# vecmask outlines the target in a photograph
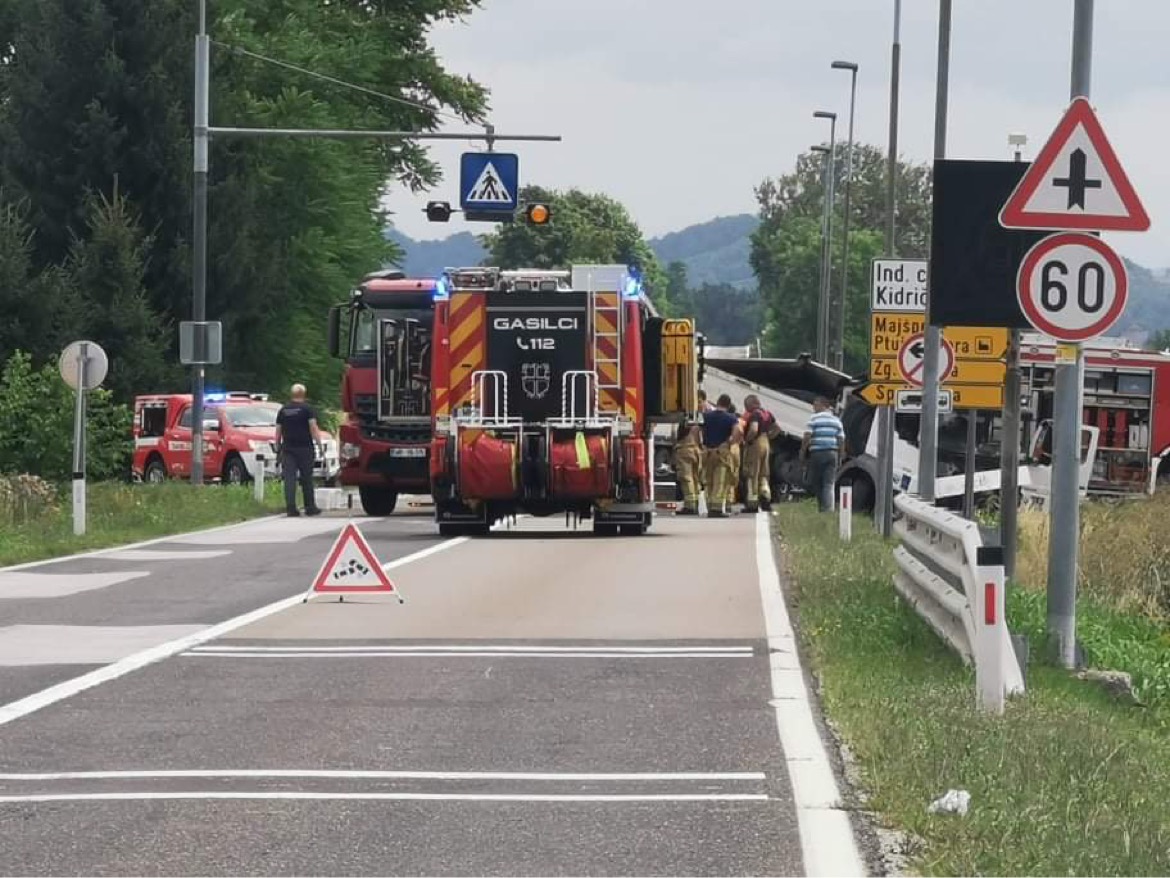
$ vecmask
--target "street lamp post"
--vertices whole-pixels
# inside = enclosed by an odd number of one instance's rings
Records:
[[[845,190],[843,232],[843,250],[840,295],[836,309],[836,333],[832,365],[840,371],[844,371],[843,355],[844,333],[848,282],[849,228],[850,222],[853,133],[857,75],[859,67],[856,63],[844,61],[834,61],[831,65],[832,69],[847,70],[851,72],[851,88],[847,150],[846,155]]]
[[[828,350],[830,334],[831,247],[832,231],[832,207],[835,195],[835,137],[836,113],[825,111],[815,111],[814,118],[830,120],[830,138],[828,147],[814,146],[813,151],[825,154],[825,166],[823,175],[824,203],[823,210],[820,285],[818,301],[817,346],[817,361],[823,363],[828,363]]]

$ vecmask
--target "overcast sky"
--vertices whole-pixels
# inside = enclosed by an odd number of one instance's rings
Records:
[[[882,146],[886,143],[893,0],[485,0],[484,8],[462,24],[436,29],[433,42],[450,70],[471,75],[491,88],[492,120],[500,133],[560,134],[563,143],[499,145],[520,154],[522,182],[606,192],[624,203],[649,237],[722,215],[755,211],[753,188],[763,177],[790,171],[797,153],[827,137],[827,123],[811,118],[815,109],[836,110],[842,137],[849,103],[849,73],[828,67],[836,58],[860,64],[855,138]],[[1035,154],[1067,106],[1069,93],[1072,0],[957,0],[954,13],[948,146],[948,157],[1008,159],[1008,132],[1028,134],[1027,158]],[[1170,65],[1164,60],[1170,39],[1170,3],[1165,0],[1100,0],[1096,4],[1092,98],[1103,125],[1153,221],[1149,233],[1111,235],[1110,242],[1122,253],[1149,267],[1170,266],[1170,176]],[[926,160],[932,155],[937,0],[905,0],[903,7],[900,151],[905,159]],[[399,228],[417,238],[437,238],[462,230],[486,231],[484,224],[428,224],[420,210],[426,198],[397,194],[389,201]],[[458,201],[458,155],[471,144],[455,143],[432,147],[449,179],[428,197]]]

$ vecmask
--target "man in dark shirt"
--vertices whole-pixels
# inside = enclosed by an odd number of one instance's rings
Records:
[[[729,396],[725,394],[718,398],[714,411],[704,412],[702,428],[704,445],[706,449],[706,480],[708,516],[717,518],[725,516],[724,508],[733,473],[733,460],[730,440],[739,420],[729,410],[732,404]]]
[[[300,384],[294,384],[291,389],[291,401],[281,408],[276,419],[275,441],[280,452],[287,516],[299,518],[296,502],[296,486],[298,479],[301,485],[306,515],[317,516],[321,511],[316,505],[314,496],[313,473],[315,449],[322,439],[315,412],[306,402],[306,388]]]

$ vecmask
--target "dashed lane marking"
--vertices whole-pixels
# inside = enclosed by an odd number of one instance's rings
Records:
[[[0,707],[0,726],[25,716],[84,691],[200,645],[286,609],[296,606],[303,601],[303,591],[299,590],[296,594],[189,635],[159,645],[128,656],[113,663]],[[461,544],[466,538],[455,538],[383,565],[385,570],[400,567]]]
[[[104,573],[73,573],[67,574],[24,572],[0,572],[0,599],[33,599],[65,597],[89,591],[105,588],[125,582],[149,576],[149,571],[108,572]]]
[[[7,667],[78,664],[91,665],[116,661],[160,642],[188,635],[203,629],[203,625],[135,626],[13,625],[0,629],[0,666]]]

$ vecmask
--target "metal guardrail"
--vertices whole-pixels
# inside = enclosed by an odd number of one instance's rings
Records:
[[[894,499],[898,515],[894,530],[901,543],[893,552],[898,571],[894,574],[895,589],[966,663],[974,666],[976,673],[976,693],[979,707],[1002,714],[1006,696],[1024,692],[1024,679],[1006,622],[1004,599],[1004,575],[1001,549],[983,546],[977,524],[903,493]]]

